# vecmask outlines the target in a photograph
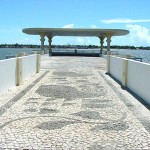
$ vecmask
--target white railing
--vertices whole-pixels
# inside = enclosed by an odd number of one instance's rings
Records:
[[[116,57],[111,57],[110,62],[110,71],[112,75],[113,76],[117,78],[120,82],[122,81],[122,77],[123,67],[122,68],[123,64],[123,60],[120,58],[118,57],[114,58]],[[116,65],[117,63],[117,67]]]
[[[6,91],[8,89],[16,85],[16,60],[18,59],[14,58],[11,58],[13,59],[1,60],[0,61],[0,93],[2,93]]]
[[[36,55],[29,55],[31,56],[26,56],[22,57],[22,78],[25,80],[32,76],[32,75],[36,73],[36,59],[37,59]]]
[[[150,104],[150,64],[136,61],[124,58],[120,58],[115,56],[108,55],[107,58],[107,72],[120,82],[121,82],[122,86],[126,87],[129,89],[137,95],[143,99],[148,103]]]
[[[137,61],[129,60],[128,63],[128,78],[127,87],[136,93],[145,100],[147,100],[149,104],[150,102],[150,64],[138,62]]]
[[[26,56],[15,58],[3,60],[0,60],[0,93],[4,93],[5,92],[9,89],[17,85],[21,85],[23,81],[29,78],[36,73],[38,73],[40,70],[40,55],[36,54],[32,55]]]

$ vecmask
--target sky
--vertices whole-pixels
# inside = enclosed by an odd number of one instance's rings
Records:
[[[112,29],[125,29],[130,31],[130,34],[125,36],[112,37],[111,45],[119,45],[142,46],[150,46],[150,0],[0,0],[0,45],[5,43],[10,44],[16,44],[14,43],[23,44],[40,44],[40,37],[36,35],[29,35],[22,33],[22,28],[32,28],[36,27],[47,28],[89,28]],[[88,45],[90,44],[99,45],[99,39],[95,37],[54,37],[52,43],[53,44],[73,44]],[[48,44],[48,39],[45,39],[45,44]],[[106,38],[104,44],[106,46]]]

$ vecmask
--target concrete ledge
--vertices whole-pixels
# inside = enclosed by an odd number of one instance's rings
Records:
[[[148,103],[150,104],[150,96],[149,92],[150,86],[150,80],[149,76],[150,72],[150,64],[139,62],[132,60],[127,59],[113,56],[110,56],[110,75],[119,80],[124,88],[127,88],[135,94],[143,99]],[[109,61],[108,59],[107,61]]]
[[[22,52],[22,56],[24,57],[19,57],[11,59],[1,60],[0,61],[0,69],[1,67],[0,74],[0,93],[2,93],[6,92],[6,91],[14,86],[18,86],[22,84],[23,81],[29,78],[36,73],[39,73],[40,71],[40,55],[35,54],[33,55],[28,56],[24,56]]]

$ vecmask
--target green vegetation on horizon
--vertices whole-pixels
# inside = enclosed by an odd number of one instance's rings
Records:
[[[100,48],[100,46],[94,45],[72,45],[69,44],[65,45],[52,45],[52,48],[72,48],[85,49],[96,48]],[[21,44],[15,43],[17,44],[0,44],[0,48],[40,48],[40,45],[28,44]],[[132,46],[123,46],[115,45],[111,45],[111,49],[140,49],[145,50],[143,49],[148,50],[150,50],[150,46],[145,47],[143,46],[138,47]],[[46,45],[44,46],[48,48],[48,45]],[[103,47],[106,48],[106,46]]]

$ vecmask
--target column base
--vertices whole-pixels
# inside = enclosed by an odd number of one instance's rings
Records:
[[[49,56],[52,56],[52,52],[50,50],[49,52]]]

